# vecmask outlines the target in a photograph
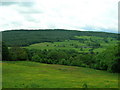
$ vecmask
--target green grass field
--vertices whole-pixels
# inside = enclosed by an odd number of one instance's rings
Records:
[[[79,67],[71,66],[58,65],[50,64],[46,64],[34,62],[26,61],[7,61],[2,63],[3,75],[3,88],[85,88],[83,87],[92,88],[118,88],[118,74],[114,73],[109,73],[105,71],[96,70],[88,68]]]
[[[78,40],[67,40],[60,42],[51,42],[53,43],[49,42],[46,42],[33,44],[29,46],[28,46],[24,48],[33,49],[42,49],[40,50],[47,49],[61,49],[65,50],[63,49],[68,50],[72,49],[75,50],[79,52],[89,52],[90,49],[93,49],[89,46],[87,45],[90,43],[91,43],[95,42],[100,43],[101,47],[97,48],[96,48],[92,51],[97,52],[101,52],[107,48],[107,47],[112,46],[116,44],[117,44],[118,41],[112,38],[106,38],[105,40],[107,40],[107,43],[106,41],[105,43],[104,38],[101,37],[89,36],[75,36],[75,38],[82,39],[83,39],[83,42]],[[90,41],[92,40],[93,42]],[[86,47],[88,48],[85,48]]]

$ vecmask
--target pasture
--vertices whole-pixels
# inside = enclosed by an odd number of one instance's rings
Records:
[[[2,63],[3,75],[3,81],[2,79],[3,88],[118,88],[118,74],[116,73],[110,73],[106,71],[97,70],[93,69],[80,67],[72,66],[68,66],[53,64],[45,64],[36,62],[26,61],[5,61]]]
[[[68,50],[72,49],[75,50],[79,52],[89,52],[91,51],[96,52],[100,52],[104,51],[107,47],[112,46],[117,44],[118,40],[117,40],[113,38],[112,38],[108,37],[110,38],[105,38],[93,36],[75,36],[76,39],[79,39],[77,40],[67,40],[59,42],[46,42],[33,44],[26,47],[24,48],[33,49],[39,49],[43,50],[46,49],[48,50],[53,49],[51,50],[56,49]],[[98,45],[100,44],[101,45],[97,47],[93,47]]]

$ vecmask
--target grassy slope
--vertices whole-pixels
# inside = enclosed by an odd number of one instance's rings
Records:
[[[23,61],[14,61],[10,62],[4,62],[3,65],[3,88],[81,88],[86,86],[86,85],[90,88],[117,88],[118,86],[118,81],[117,74],[110,73],[103,71],[96,70],[92,69],[79,67],[71,66],[58,65],[44,64],[35,62]]]
[[[115,45],[118,41],[112,38],[108,38],[107,37],[108,43],[104,42],[104,38],[100,37],[90,36],[74,36],[77,38],[85,40],[84,41],[84,43],[76,40],[66,40],[62,42],[52,42],[54,43],[47,42],[41,43],[33,44],[25,48],[32,49],[65,49],[70,50],[68,49],[73,49],[80,52],[84,52],[88,52],[91,48],[83,48],[82,50],[84,51],[81,51],[81,49],[80,47],[83,46],[88,47],[90,47],[86,44],[91,43],[90,38],[94,41],[95,41],[101,44],[101,47],[99,48],[94,49],[94,52],[100,52],[104,50],[109,46],[111,45]],[[77,44],[78,48],[75,47]],[[112,39],[112,42],[111,40]],[[72,44],[74,45],[71,45]]]

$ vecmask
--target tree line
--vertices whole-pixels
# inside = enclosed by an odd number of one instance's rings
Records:
[[[106,38],[109,37],[117,39],[119,39],[118,36],[119,34],[112,33],[100,32],[84,31],[67,30],[61,29],[47,29],[43,30],[44,29],[40,30],[13,30],[3,31],[2,34],[3,38],[2,36],[3,42],[4,40],[9,47],[20,46],[20,47],[23,46],[28,46],[35,43],[48,42],[58,42],[66,40],[81,40],[74,37],[76,36],[93,36],[102,37]]]
[[[54,50],[56,49],[51,50],[43,49],[45,50],[29,49],[18,47],[12,47],[8,49],[4,42],[2,45],[2,56],[3,56],[2,60],[5,61],[33,61],[42,63],[53,64],[59,64],[63,65],[76,66],[92,68],[102,70],[106,70],[110,72],[120,72],[120,67],[119,62],[120,58],[119,54],[120,56],[120,45],[112,46],[108,47],[107,49],[100,53],[89,52],[87,53],[81,53],[74,50]]]

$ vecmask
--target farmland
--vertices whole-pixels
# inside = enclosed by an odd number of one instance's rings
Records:
[[[6,61],[8,62],[3,62],[3,88],[118,88],[118,74],[114,73],[109,73],[105,71],[96,70],[87,68],[71,66],[58,65],[52,64],[46,64],[34,62],[26,61]]]
[[[3,72],[2,74],[3,78],[2,82],[3,86],[3,88],[118,88],[118,76],[120,72],[120,67],[119,63],[120,57],[120,46],[119,37],[118,39],[119,34],[102,32],[83,31],[67,30],[58,29],[54,30],[19,30],[3,31],[2,54],[2,68]]]
[[[41,50],[46,49],[61,49],[65,50],[63,49],[67,50],[71,49],[75,50],[79,52],[90,52],[88,51],[93,50],[95,52],[100,52],[106,49],[107,47],[115,45],[118,43],[118,40],[117,40],[113,38],[105,38],[93,36],[76,36],[75,37],[79,39],[77,40],[67,40],[60,42],[46,42],[34,44],[31,45],[26,47],[26,48],[31,49],[43,49]],[[98,43],[101,45],[99,46],[101,47],[97,48],[92,49],[94,48],[91,46],[94,46],[89,44],[96,44],[92,42],[94,42]]]

